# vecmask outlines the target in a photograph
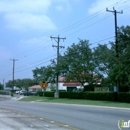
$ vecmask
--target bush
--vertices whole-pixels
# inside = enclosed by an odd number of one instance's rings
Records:
[[[82,99],[93,100],[97,100],[112,101],[126,102],[130,103],[130,92],[118,92],[120,93],[112,92],[59,92],[59,98],[63,98],[76,99]],[[47,97],[54,97],[54,92],[52,91],[48,92],[44,92],[44,96]],[[39,92],[39,96],[43,96],[43,92]]]
[[[130,92],[121,92],[117,94],[118,100],[120,102],[125,102],[130,103]]]
[[[45,91],[44,94],[45,97],[54,97],[54,92],[52,91],[47,92],[49,91]],[[43,92],[41,90],[38,95],[41,96],[43,96]]]
[[[60,92],[59,95],[60,98],[65,98],[78,99],[82,99],[95,100],[99,100],[114,101],[115,99],[114,92]]]
[[[95,100],[101,100],[110,101],[114,101],[115,100],[114,95],[114,93],[112,92],[85,92],[84,95],[84,99]]]

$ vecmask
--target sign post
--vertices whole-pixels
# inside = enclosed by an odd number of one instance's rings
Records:
[[[40,84],[40,85],[43,90],[43,99],[44,97],[44,92],[46,89],[48,85],[48,83],[44,81],[41,83]]]

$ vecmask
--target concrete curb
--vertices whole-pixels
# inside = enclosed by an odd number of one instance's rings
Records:
[[[130,111],[130,108],[116,107],[103,106],[89,105],[75,104],[59,103],[55,103],[47,102],[40,102],[34,101],[30,101],[30,103],[38,103],[51,104],[65,105],[77,106],[88,107],[102,108],[107,109],[123,110],[127,110]]]

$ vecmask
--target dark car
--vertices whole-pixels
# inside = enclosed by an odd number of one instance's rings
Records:
[[[26,91],[28,92],[24,92],[23,95],[26,96],[36,96],[38,94],[36,92]]]

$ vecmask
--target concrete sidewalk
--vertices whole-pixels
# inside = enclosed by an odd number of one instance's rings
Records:
[[[15,111],[7,110],[9,109],[0,108],[0,130],[70,130],[70,129],[66,127],[68,126],[61,126],[63,125],[59,123],[59,125],[54,122],[55,121],[48,122],[41,118],[36,117],[22,113],[20,113]]]

